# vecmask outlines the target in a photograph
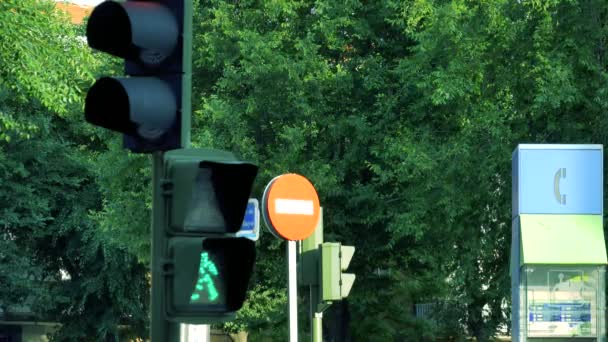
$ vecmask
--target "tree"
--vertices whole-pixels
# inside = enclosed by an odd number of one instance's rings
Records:
[[[469,3],[464,1],[416,1],[409,4],[400,4],[403,31],[412,33],[417,42],[412,58],[403,62],[398,70],[400,78],[412,85],[407,93],[417,114],[422,119],[416,131],[429,127],[432,133],[428,135],[437,152],[433,158],[437,163],[426,183],[427,189],[441,195],[436,197],[426,195],[424,207],[431,209],[424,221],[435,222],[435,229],[445,234],[444,250],[452,250],[451,259],[445,265],[451,297],[462,304],[461,321],[478,340],[487,340],[508,317],[503,308],[508,300],[508,266],[510,222],[510,153],[518,143],[529,142],[541,143],[550,142],[568,143],[605,142],[603,127],[607,120],[601,113],[606,104],[606,85],[605,81],[607,68],[605,58],[606,24],[597,15],[607,11],[606,3],[594,1],[550,1]]]
[[[99,340],[116,334],[118,325],[128,324],[136,335],[144,336],[147,319],[148,285],[146,270],[125,248],[111,241],[90,217],[90,212],[101,208],[100,191],[95,179],[93,157],[95,138],[88,137],[91,130],[82,123],[83,88],[90,84],[99,64],[76,34],[80,29],[69,24],[66,15],[56,11],[53,2],[36,0],[10,1],[0,2],[0,161],[0,177],[3,187],[0,191],[1,275],[0,296],[3,308],[8,309],[15,305],[27,305],[36,317],[62,323],[61,329],[54,336],[54,340]]]
[[[311,179],[319,191],[326,215],[326,241],[336,240],[357,245],[358,251],[352,265],[359,277],[353,295],[353,308],[363,314],[364,299],[356,295],[357,289],[374,286],[371,274],[377,267],[400,265],[407,256],[396,252],[387,223],[395,214],[383,203],[400,192],[403,188],[385,188],[374,177],[373,166],[387,147],[382,137],[393,130],[402,116],[394,110],[401,104],[392,99],[394,80],[391,69],[396,66],[395,57],[407,54],[407,47],[411,41],[383,20],[393,12],[385,3],[362,4],[356,1],[338,4],[329,1],[256,4],[207,1],[200,5],[200,25],[195,54],[196,75],[202,75],[195,89],[202,97],[202,103],[194,108],[198,134],[192,136],[197,144],[232,149],[263,165],[256,193],[261,194],[262,186],[274,176],[287,172],[301,173]],[[285,278],[275,276],[283,273],[282,255],[279,241],[263,238],[261,242],[258,278],[282,287]],[[386,296],[394,292],[390,288],[379,291]],[[413,173],[404,180],[414,182]],[[360,316],[355,318],[360,322],[366,318]]]
[[[438,337],[472,335],[486,341],[508,320],[509,281],[508,268],[510,225],[510,153],[519,142],[604,143],[608,126],[604,113],[608,107],[606,43],[608,34],[605,18],[608,4],[600,0],[552,0],[471,2],[462,0],[360,1],[273,1],[269,2],[202,0],[196,6],[194,66],[194,115],[193,146],[229,149],[262,166],[253,195],[260,197],[264,185],[274,176],[290,171],[306,175],[318,189],[325,212],[325,240],[358,246],[351,268],[358,274],[348,303],[354,335],[383,341],[407,336]],[[147,201],[149,173],[146,158],[123,155],[115,141],[97,154],[100,190],[105,200],[95,219],[145,259],[147,251]],[[267,291],[282,293],[285,284],[282,242],[263,234],[258,247],[257,269],[251,298],[262,298]],[[231,329],[271,329],[285,318],[278,314],[281,297],[273,297],[272,305],[250,305]],[[447,318],[436,325],[413,318],[413,303],[441,302],[439,316]],[[391,270],[390,278],[377,279],[376,270]],[[258,317],[270,317],[266,324]]]
[[[198,79],[195,83],[203,103],[195,104],[198,133],[193,138],[197,144],[234,149],[263,165],[261,184],[283,172],[300,172],[311,179],[319,191],[326,214],[326,240],[334,239],[358,246],[353,265],[359,276],[349,305],[361,315],[352,319],[361,322],[378,315],[359,294],[373,288],[372,271],[377,267],[395,269],[415,285],[409,294],[394,283],[384,284],[384,290],[371,292],[380,298],[391,293],[415,301],[435,298],[455,302],[460,311],[453,318],[466,328],[448,334],[470,334],[487,341],[507,319],[510,204],[510,154],[518,142],[604,142],[606,99],[606,38],[605,3],[598,1],[467,2],[467,1],[423,1],[341,2],[315,1],[258,3],[252,2],[203,1],[195,55]],[[408,312],[393,312],[402,319],[387,325],[396,332],[407,320]],[[262,242],[262,254],[278,251],[276,241]],[[387,318],[393,308],[378,308]],[[276,270],[264,260],[264,270]]]

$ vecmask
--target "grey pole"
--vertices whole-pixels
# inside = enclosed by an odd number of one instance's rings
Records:
[[[288,270],[288,295],[289,317],[289,342],[298,342],[297,319],[297,302],[296,257],[296,241],[287,241]]]

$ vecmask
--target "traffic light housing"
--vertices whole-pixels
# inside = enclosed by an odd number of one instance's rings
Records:
[[[133,152],[146,153],[176,149],[182,147],[182,134],[189,134],[182,130],[182,120],[189,120],[190,110],[189,98],[190,90],[189,82],[191,41],[184,42],[184,38],[190,35],[183,34],[184,26],[184,0],[159,0],[155,1],[128,1],[124,2],[106,1],[95,7],[90,16],[86,31],[88,44],[93,48],[124,59],[127,77],[101,77],[88,91],[85,102],[85,117],[88,122],[124,134],[124,146]]]
[[[236,237],[244,218],[248,200],[257,172],[257,167],[251,163],[239,161],[231,152],[206,149],[180,149],[164,153],[161,185],[167,221],[163,233],[165,250],[154,256],[163,260],[158,269],[153,269],[153,286],[162,286],[163,308],[166,319],[176,322],[197,324],[227,321],[234,318],[236,312],[243,305],[255,258],[255,242],[245,238]]]
[[[339,243],[323,243],[320,247],[320,277],[321,281],[320,292],[320,300],[325,302],[330,301],[342,300],[348,296],[356,278],[355,274],[347,273],[342,273],[347,269],[354,254],[355,250],[355,246],[344,246]]]

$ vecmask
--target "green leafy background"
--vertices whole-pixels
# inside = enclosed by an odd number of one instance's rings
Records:
[[[348,300],[332,306],[325,319],[326,338],[371,341],[475,337],[486,342],[508,326],[510,286],[508,264],[510,245],[511,153],[518,143],[608,143],[608,3],[602,0],[465,1],[461,0],[303,1],[195,0],[192,146],[228,149],[261,166],[252,197],[260,198],[265,184],[276,175],[292,171],[308,177],[318,190],[325,213],[325,239],[357,247],[350,269],[358,276]],[[0,296],[2,309],[27,302],[37,314],[63,324],[55,340],[102,339],[117,333],[119,325],[129,326],[131,336],[147,335],[150,192],[150,158],[124,152],[119,135],[85,124],[82,113],[85,92],[97,76],[122,74],[120,61],[91,51],[82,40],[83,27],[71,25],[67,17],[46,0],[0,0],[0,185]],[[250,340],[286,340],[286,304],[284,243],[264,231],[257,246],[258,258],[249,298],[235,321],[219,327],[229,332],[248,331]],[[437,316],[432,321],[414,318],[414,303],[437,303]],[[300,316],[304,318],[306,303],[302,294]],[[61,280],[66,271],[70,280]]]

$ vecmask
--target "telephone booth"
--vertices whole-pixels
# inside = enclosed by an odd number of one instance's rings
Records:
[[[605,266],[607,262],[603,230],[602,175],[603,151],[601,145],[519,145],[513,154],[513,210],[511,260],[512,298],[512,340],[520,342],[529,341],[606,341],[605,296]]]

